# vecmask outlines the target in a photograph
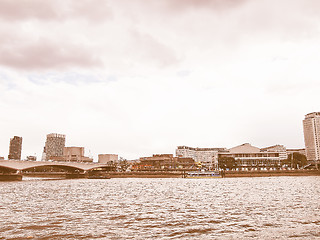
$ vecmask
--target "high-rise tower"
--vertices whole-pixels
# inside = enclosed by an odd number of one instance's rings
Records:
[[[304,136],[306,152],[307,160],[311,162],[312,163],[314,162],[317,167],[320,163],[320,112],[314,112],[306,115],[305,114],[305,118],[303,121]]]
[[[50,134],[48,134],[47,137],[44,149],[43,160],[50,160],[51,157],[59,156],[63,156],[63,152],[65,145],[65,138],[66,136],[62,134],[52,133]]]
[[[22,141],[22,137],[14,136],[14,137],[10,139],[9,153],[8,158],[10,160],[21,160]]]

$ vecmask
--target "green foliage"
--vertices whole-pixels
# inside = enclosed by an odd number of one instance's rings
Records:
[[[120,157],[118,165],[118,170],[122,172],[126,171],[129,166],[129,164],[127,160],[121,157]]]
[[[236,168],[236,162],[234,158],[232,157],[222,157],[218,159],[218,167],[221,169],[232,169]]]
[[[307,165],[307,160],[305,155],[298,153],[292,153],[294,154],[289,154],[287,159],[283,161],[283,165],[284,164],[291,167],[296,168],[300,168],[306,165]]]

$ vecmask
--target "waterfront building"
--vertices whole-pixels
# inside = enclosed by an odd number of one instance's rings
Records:
[[[305,119],[303,121],[304,139],[305,143],[306,155],[307,159],[310,163],[314,163],[318,168],[320,164],[320,112],[314,112],[305,115]]]
[[[181,157],[187,158],[191,158],[200,166],[205,167],[209,169],[213,168],[217,168],[218,164],[218,154],[226,151],[226,148],[196,148],[185,146],[178,146],[176,150],[176,156]]]
[[[21,160],[22,141],[22,137],[14,136],[14,137],[10,139],[9,153],[8,158],[10,160]]]
[[[52,134],[48,134],[46,140],[43,155],[43,160],[52,160],[53,157],[59,157],[63,156],[65,144],[65,140],[66,136],[64,134],[50,133]]]
[[[118,155],[116,154],[99,154],[98,157],[98,161],[99,163],[108,164],[112,164],[118,162]]]
[[[64,147],[62,156],[52,156],[51,159],[52,161],[65,162],[83,162],[92,163],[93,161],[93,159],[89,157],[84,156],[84,147]]]
[[[222,161],[226,159],[234,159],[234,168],[243,169],[260,168],[258,169],[265,168],[281,168],[283,160],[287,159],[286,148],[282,145],[275,145],[270,147],[262,148],[255,147],[248,143],[243,144],[229,149],[225,152],[218,154],[219,161],[223,162]]]
[[[288,158],[288,154],[287,150],[285,146],[281,145],[277,144],[279,145],[275,145],[263,148],[260,149],[261,152],[279,152],[279,158],[280,160],[284,160]]]
[[[288,154],[298,153],[304,155],[306,155],[306,151],[305,148],[302,148],[298,149],[287,149],[287,154],[290,155]]]
[[[178,157],[174,157],[173,154],[153,154],[153,156],[151,157],[142,157],[140,158],[138,163],[137,163],[131,168],[136,169],[161,169],[166,170],[185,169],[195,168],[195,163],[194,159],[190,158]]]

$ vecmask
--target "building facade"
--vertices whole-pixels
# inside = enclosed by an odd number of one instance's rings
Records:
[[[255,147],[248,143],[243,144],[229,149],[225,148],[193,148],[185,146],[178,146],[176,150],[176,156],[187,157],[194,159],[197,165],[209,169],[211,168],[216,169],[223,167],[228,169],[230,165],[229,161],[233,161],[232,166],[239,169],[256,168],[281,168],[283,161],[287,159],[287,153],[286,148],[282,145],[276,145],[268,147],[262,148]]]
[[[154,170],[158,169],[167,170],[177,170],[194,168],[195,167],[195,163],[194,159],[190,158],[178,157],[174,157],[173,154],[155,154],[151,157],[141,157],[137,163],[133,166],[133,169],[148,170]]]
[[[270,147],[262,148],[255,147],[248,143],[246,143],[241,145],[228,149],[228,151],[223,153],[219,153],[219,161],[230,158],[234,160],[234,168],[243,169],[249,169],[256,168],[260,169],[265,168],[279,168],[282,166],[283,160],[287,159],[286,148],[282,145],[275,145]],[[221,164],[220,165],[221,168]]]
[[[298,149],[287,149],[287,154],[290,155],[288,154],[298,153],[304,155],[306,155],[306,151],[305,148],[302,148]]]
[[[209,169],[213,168],[217,168],[218,164],[218,153],[225,152],[227,148],[194,148],[186,146],[178,146],[176,150],[176,156],[181,157],[188,158],[192,158],[198,165]]]
[[[53,157],[58,157],[63,156],[65,144],[65,140],[66,136],[64,134],[50,133],[52,134],[48,134],[46,140],[42,159],[48,161],[48,160],[52,160]]]
[[[84,147],[64,147],[62,156],[51,156],[51,159],[49,159],[53,161],[64,162],[85,162],[89,163],[93,162],[93,159],[89,157],[84,156]]]
[[[118,155],[116,154],[99,154],[98,157],[98,161],[99,163],[108,164],[114,163],[118,162]]]
[[[305,147],[307,160],[311,163],[315,163],[317,167],[320,163],[320,112],[314,112],[305,115],[305,119],[303,121],[304,138],[305,142]]]
[[[9,153],[8,158],[10,160],[21,160],[22,142],[22,137],[14,136],[14,137],[10,139]]]
[[[280,160],[284,160],[288,158],[288,152],[285,146],[281,145],[273,145],[273,146],[262,148],[259,150],[262,152],[278,152],[279,154],[279,156]]]

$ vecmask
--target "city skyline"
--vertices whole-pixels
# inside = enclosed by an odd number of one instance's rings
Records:
[[[71,146],[65,146],[66,138],[66,134],[56,133],[51,133],[46,135],[46,139],[43,150],[42,154],[41,161],[52,161],[50,160],[58,161],[62,160],[63,157],[67,158],[71,156],[70,154],[65,154],[65,152],[70,152],[70,149],[74,149],[73,151],[77,152],[78,155],[84,157],[85,147]],[[189,149],[193,151],[207,152],[205,155],[217,157],[217,153],[220,151],[222,152],[232,150],[232,148],[236,148],[244,146],[250,146],[254,148],[259,150],[265,151],[270,148],[270,149],[279,148],[283,151],[285,150],[285,155],[287,156],[287,152],[296,150],[299,152],[307,150],[304,148],[286,148],[286,146],[277,144],[271,146],[267,146],[261,147],[251,146],[251,143],[243,143],[229,148],[227,147],[218,147],[214,146],[206,147],[200,147],[181,146],[176,146],[175,156],[185,155],[183,148],[184,149]],[[15,142],[20,141],[19,146],[13,147],[19,151],[19,157],[10,159],[15,160],[21,160],[22,145],[22,137],[15,136],[15,137],[10,139],[9,153],[11,151],[12,145],[12,141],[15,140]],[[98,158],[92,158],[90,161],[99,162],[100,156],[103,157],[104,155],[109,157],[112,156],[118,156],[120,154],[120,158],[127,159],[122,157],[121,153],[113,154],[115,153],[97,153]],[[37,159],[38,156],[36,154],[33,156],[25,156],[22,160],[28,160],[28,158]],[[315,114],[319,114],[319,112],[315,112],[305,115],[308,116]],[[167,155],[172,153],[153,153],[151,154],[162,154]],[[135,160],[142,157],[140,154]],[[309,142],[304,145],[309,147]],[[303,124],[305,125],[305,120],[303,120]],[[286,157],[282,156],[284,160]],[[320,134],[317,131],[316,134]],[[78,154],[80,150],[81,154]],[[94,157],[91,154],[90,157]],[[200,156],[201,159],[204,156]],[[134,160],[133,158],[128,160]],[[16,143],[13,144],[16,145]],[[303,153],[305,155],[307,154]]]
[[[17,4],[12,1],[0,1],[0,107],[2,114],[0,121],[0,156],[8,156],[9,139],[15,135],[23,137],[22,157],[35,154],[41,160],[46,134],[53,132],[67,134],[66,146],[83,146],[87,149],[86,156],[91,155],[96,159],[98,154],[113,153],[128,159],[133,159],[158,153],[173,153],[176,146],[182,145],[198,147],[231,147],[247,142],[260,147],[282,144],[289,148],[304,148],[304,141],[302,121],[305,114],[319,111],[320,71],[318,67],[320,52],[320,18],[318,1],[286,0],[281,2],[264,0],[222,1],[214,0],[196,1],[192,0],[136,1],[76,1],[30,0]]]

